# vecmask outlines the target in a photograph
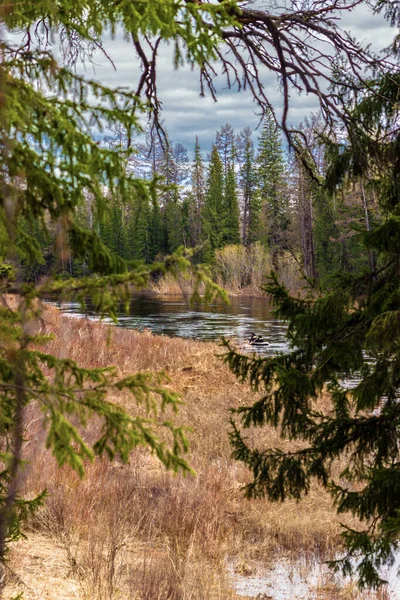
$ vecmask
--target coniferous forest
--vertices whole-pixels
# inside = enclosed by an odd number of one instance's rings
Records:
[[[310,140],[310,147],[315,159],[314,172],[310,172],[296,153],[288,151],[271,112],[266,113],[258,129],[254,131],[247,127],[237,132],[228,122],[218,130],[210,153],[202,151],[200,139],[196,136],[191,150],[171,140],[167,132],[148,127],[145,135],[131,142],[120,128],[110,132],[100,143],[113,150],[131,151],[124,164],[128,174],[152,182],[150,190],[133,198],[128,204],[116,195],[111,196],[102,219],[97,218],[89,194],[84,204],[78,208],[78,222],[84,227],[95,231],[109,250],[126,260],[143,261],[148,265],[171,254],[181,247],[194,250],[193,262],[210,265],[229,288],[231,269],[225,264],[235,260],[239,289],[251,284],[246,258],[251,252],[267,255],[271,265],[278,274],[285,261],[293,262],[301,277],[323,281],[331,274],[340,270],[352,272],[371,260],[362,249],[356,231],[367,230],[379,216],[374,193],[357,177],[349,178],[339,187],[330,192],[323,182],[326,175],[328,146],[322,134],[322,125],[317,116],[303,122],[301,129]],[[41,246],[45,261],[25,268],[25,278],[32,282],[54,272],[66,277],[87,275],[94,272],[90,263],[81,258],[77,260],[71,255],[59,259],[50,228],[30,224],[29,231]]]

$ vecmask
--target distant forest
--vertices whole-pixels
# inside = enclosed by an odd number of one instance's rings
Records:
[[[79,208],[76,217],[81,226],[95,231],[108,248],[124,259],[149,263],[173,253],[181,246],[194,249],[193,262],[211,265],[228,285],[233,273],[232,261],[242,263],[235,271],[238,288],[253,284],[251,272],[245,266],[261,253],[268,256],[270,266],[279,273],[285,261],[295,262],[301,274],[309,278],[323,280],[336,271],[354,271],[374,260],[362,250],[359,232],[370,229],[378,211],[374,193],[364,186],[362,179],[350,179],[331,190],[327,170],[330,143],[324,138],[317,116],[301,125],[301,131],[313,155],[313,167],[309,169],[299,155],[285,151],[282,138],[271,113],[266,113],[255,145],[252,130],[247,127],[237,133],[230,124],[223,125],[218,131],[210,154],[204,158],[199,138],[194,139],[194,159],[189,161],[187,148],[170,140],[167,131],[163,137],[150,127],[143,142],[128,141],[125,134],[116,129],[101,142],[113,152],[125,151],[131,147],[126,159],[126,170],[138,179],[153,183],[138,193],[132,192],[131,203],[123,203],[116,194],[110,194],[107,210],[101,215],[94,213],[90,196]],[[73,277],[93,273],[92,266],[83,259],[75,260],[69,249],[56,248],[56,232],[49,230],[44,223],[27,224],[27,232],[35,238],[45,258],[43,263],[26,266],[24,272],[26,280],[37,281],[51,272]],[[265,268],[265,261],[260,261],[260,268]]]

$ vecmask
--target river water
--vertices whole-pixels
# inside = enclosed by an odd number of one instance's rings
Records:
[[[266,356],[271,356],[288,350],[286,336],[286,326],[284,322],[274,317],[270,306],[266,298],[255,298],[233,297],[229,305],[219,302],[214,302],[207,306],[202,305],[190,306],[182,297],[138,295],[133,297],[130,306],[129,314],[125,313],[122,308],[118,315],[118,326],[140,330],[148,329],[156,334],[201,340],[218,340],[222,336],[235,339],[239,345],[244,344],[252,332],[261,337],[268,343],[254,346],[254,349]],[[80,304],[75,302],[65,302],[61,304],[57,304],[63,312],[71,316],[87,316],[92,319],[97,317],[89,300],[83,313]]]

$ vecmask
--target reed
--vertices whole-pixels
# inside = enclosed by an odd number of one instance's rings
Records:
[[[272,504],[264,499],[248,502],[240,489],[248,477],[247,471],[231,459],[227,433],[229,408],[252,402],[253,395],[247,386],[239,384],[218,357],[222,350],[215,344],[172,338],[116,328],[88,320],[63,317],[57,309],[46,306],[42,327],[44,332],[55,334],[46,350],[61,356],[68,356],[88,367],[115,364],[121,376],[140,370],[163,371],[170,377],[170,386],[181,393],[183,402],[176,421],[191,428],[189,461],[198,474],[184,478],[165,472],[145,447],[134,451],[128,464],[98,460],[88,466],[83,480],[68,468],[58,468],[53,458],[44,447],[43,419],[35,406],[30,406],[26,418],[25,470],[22,478],[23,492],[28,495],[47,487],[48,497],[46,504],[29,524],[27,539],[15,544],[10,559],[7,599],[23,591],[25,600],[44,599],[115,600],[119,598],[145,600],[226,600],[237,598],[227,579],[226,560],[238,564],[269,564],[278,553],[295,558],[304,554],[322,561],[340,549],[340,526],[327,494],[315,486],[302,503]],[[266,428],[261,431],[249,431],[249,435],[271,445],[281,443],[274,429]],[[121,392],[112,398],[133,413],[139,410],[128,395]],[[95,434],[97,423],[89,423],[86,433],[89,440]]]

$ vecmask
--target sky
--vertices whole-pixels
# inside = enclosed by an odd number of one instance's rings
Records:
[[[226,123],[231,124],[237,133],[246,126],[255,129],[259,124],[260,116],[249,92],[228,90],[225,78],[221,75],[217,78],[218,94],[218,101],[214,102],[209,93],[205,98],[199,96],[199,73],[186,66],[176,70],[173,65],[172,48],[164,44],[159,54],[157,73],[159,96],[162,102],[164,122],[173,143],[181,142],[192,153],[197,134],[203,152],[210,152],[216,131]],[[112,40],[105,40],[105,48],[115,64],[116,70],[101,53],[94,54],[94,64],[87,67],[86,74],[108,85],[120,85],[135,88],[140,72],[137,59],[131,44],[119,36]],[[372,14],[364,4],[351,13],[346,12],[341,21],[342,28],[350,31],[358,40],[371,44],[376,51],[388,46],[397,31],[389,26],[382,16]],[[292,95],[289,123],[296,125],[312,112],[318,109],[315,97]],[[282,103],[282,98],[274,75],[264,71],[262,77],[264,86],[268,89],[268,94],[279,113]]]

